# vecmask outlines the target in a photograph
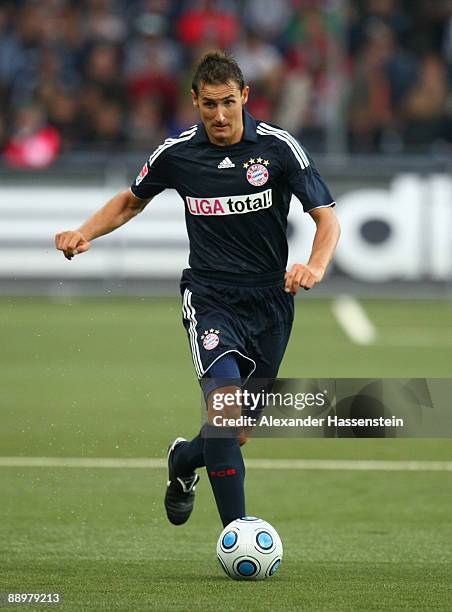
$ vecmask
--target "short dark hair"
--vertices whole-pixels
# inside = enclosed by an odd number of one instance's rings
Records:
[[[243,74],[239,66],[235,60],[230,54],[220,51],[212,51],[207,53],[200,59],[195,72],[192,83],[192,88],[197,95],[199,91],[199,86],[201,82],[208,84],[225,84],[231,80],[236,82],[241,92],[245,86]]]

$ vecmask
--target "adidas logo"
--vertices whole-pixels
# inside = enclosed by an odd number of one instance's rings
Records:
[[[227,168],[234,168],[235,166],[235,164],[231,161],[229,157],[226,157],[223,161],[218,164],[218,168],[220,169]]]

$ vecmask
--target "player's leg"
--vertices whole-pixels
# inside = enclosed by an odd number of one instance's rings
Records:
[[[236,321],[230,312],[222,310],[223,302],[215,302],[215,292],[201,284],[191,283],[183,285],[183,321],[187,332],[196,373],[201,381],[213,376],[224,379],[237,379],[237,368],[246,378],[254,367],[254,362],[245,355]],[[198,479],[195,470],[204,465],[218,463],[218,458],[212,448],[212,443],[205,440],[213,439],[208,423],[197,436],[189,442],[179,438],[170,447],[168,457],[169,478],[165,498],[165,506],[169,520],[175,524],[181,524],[187,520],[191,513],[194,502],[194,488]],[[229,445],[233,450],[237,442],[219,442],[219,447]],[[240,464],[241,459],[234,460],[237,464],[236,472],[240,476],[242,472]],[[236,350],[236,359],[227,359],[228,355]]]
[[[204,466],[203,443],[202,432],[200,431],[197,436],[190,440],[185,440],[181,438],[179,443],[174,450],[173,455],[173,466],[178,475],[184,476],[191,475],[195,470]]]
[[[190,441],[179,439],[180,440],[173,452],[173,466],[178,475],[183,476],[191,476],[195,470],[205,466],[204,449],[205,433],[201,427],[199,434]],[[212,366],[206,373],[204,378],[200,381],[207,404],[208,397],[212,390],[217,386],[215,381],[221,379],[222,382],[233,382],[236,384],[240,377],[239,366],[236,358],[233,353],[227,353],[212,365]]]
[[[242,376],[236,354],[232,351],[219,358],[210,368],[206,377],[201,382],[207,405],[207,420],[198,436],[189,442],[180,442],[174,452],[175,459],[174,463],[179,473],[195,470],[201,463],[205,465],[222,523],[226,525],[236,518],[245,515],[245,499],[244,488],[245,468],[238,439],[239,427],[223,426],[217,423],[227,419],[237,419],[241,413],[240,406],[231,402],[241,391],[241,380]],[[202,445],[202,455],[199,453]],[[228,398],[226,403],[224,397]]]
[[[254,362],[245,356],[241,330],[237,328],[239,323],[232,315],[230,311],[225,311],[223,302],[216,302],[217,291],[213,293],[212,288],[192,281],[183,283],[183,323],[187,333],[195,371],[201,383],[221,375],[225,379],[235,379],[238,365],[245,378],[254,368]],[[192,476],[195,470],[205,465],[204,458],[204,438],[201,431],[191,441],[181,441],[172,452],[172,463],[177,474],[181,476]]]
[[[248,353],[254,362],[253,378],[249,378],[251,370],[237,364],[234,372],[234,362],[241,353],[232,352],[223,356],[209,368],[209,376],[203,385],[208,401],[208,422],[202,433],[205,438],[204,449],[204,460],[223,525],[227,525],[236,518],[245,515],[245,500],[244,487],[245,469],[239,442],[245,443],[247,432],[241,428],[232,426],[219,427],[225,418],[234,420],[244,413],[241,403],[225,402],[225,393],[232,399],[242,392],[242,380],[248,379],[245,387],[255,392],[259,389],[270,390],[278,372],[290,336],[293,319],[293,301],[289,298],[282,309],[280,304],[274,303],[275,311],[268,319],[267,329],[261,329],[258,333],[249,335]],[[279,291],[275,288],[270,294],[276,294],[280,298]],[[226,380],[232,381],[230,385],[224,386]],[[237,378],[237,383],[233,384],[233,378]],[[268,296],[270,304],[273,300]]]
[[[197,437],[188,442],[178,437],[170,449],[168,459],[170,473],[165,499],[165,506],[169,520],[174,524],[183,524],[190,517],[194,502],[194,488],[198,480],[195,470],[205,464],[223,526],[235,519],[245,515],[245,501],[244,488],[245,468],[238,439],[239,427],[216,425],[217,420],[237,419],[241,412],[240,405],[232,403],[229,399],[237,397],[241,390],[241,374],[239,364],[234,353],[227,353],[212,365],[202,383],[207,405],[207,420]]]
[[[241,408],[239,399],[241,392],[241,382],[242,374],[235,353],[228,353],[213,364],[209,371],[209,377],[204,381],[203,388],[207,401],[207,423],[203,426],[202,435],[204,439],[203,449],[206,469],[223,526],[240,517],[245,515],[245,496],[244,489],[245,467],[238,438],[239,428],[232,422],[241,416]]]

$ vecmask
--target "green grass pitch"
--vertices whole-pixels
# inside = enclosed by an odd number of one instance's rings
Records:
[[[163,469],[0,467],[0,592],[61,592],[65,601],[59,607],[28,606],[23,609],[96,610],[332,610],[450,610],[452,575],[452,472],[247,470],[247,512],[268,519],[278,529],[285,547],[283,564],[276,577],[261,583],[237,583],[226,578],[215,558],[215,543],[221,529],[206,475],[202,471],[195,511],[187,526],[176,528],[166,523],[162,503],[166,474]],[[200,421],[199,395],[177,300],[73,300],[66,303],[24,298],[0,300],[1,351],[0,455],[34,457],[163,457],[169,441],[177,435],[195,435]],[[365,348],[352,344],[333,318],[329,300],[298,299],[296,324],[280,375],[289,377],[451,377],[452,373],[452,304],[445,301],[368,301],[363,304],[377,331],[377,342]],[[255,439],[244,448],[245,458],[369,459],[452,460],[451,440],[377,440]]]

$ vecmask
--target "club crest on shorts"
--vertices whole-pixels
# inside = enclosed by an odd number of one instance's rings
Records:
[[[203,344],[204,349],[208,350],[212,350],[217,347],[220,341],[219,335],[220,331],[213,328],[209,330],[205,330],[203,335],[201,337]]]
[[[269,161],[259,157],[256,159],[252,158],[243,164],[244,169],[246,169],[246,177],[249,183],[254,186],[258,187],[264,185],[268,181],[269,175],[268,169]]]

